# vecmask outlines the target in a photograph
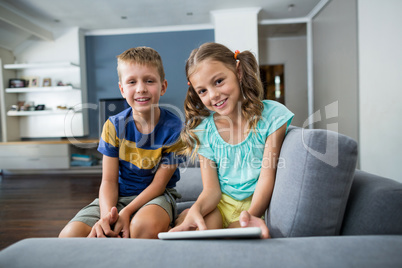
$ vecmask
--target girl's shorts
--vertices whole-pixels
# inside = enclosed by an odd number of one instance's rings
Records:
[[[242,211],[247,210],[251,207],[252,196],[240,201],[236,200],[229,196],[223,193],[220,201],[217,207],[219,210],[222,216],[223,224],[223,228],[227,228],[230,224],[234,222],[239,221],[239,218]]]
[[[157,197],[142,206],[140,209],[148,205],[157,205],[163,208],[168,214],[172,225],[177,215],[176,204],[176,199],[182,196],[175,190],[177,189],[169,188],[165,190],[164,194]],[[94,226],[96,222],[100,220],[100,213],[99,200],[97,197],[92,203],[80,210],[70,222],[79,221],[84,223],[92,227]],[[116,205],[116,207],[119,212],[130,203],[138,196],[136,195],[132,196],[120,196]],[[135,213],[131,216],[132,218]]]

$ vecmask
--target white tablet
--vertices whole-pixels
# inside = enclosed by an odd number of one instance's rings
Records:
[[[258,227],[248,227],[246,228],[238,228],[216,229],[210,230],[192,231],[170,232],[163,232],[158,234],[159,239],[168,240],[174,240],[197,239],[229,239],[227,238],[234,239],[256,239],[261,238],[261,229]]]

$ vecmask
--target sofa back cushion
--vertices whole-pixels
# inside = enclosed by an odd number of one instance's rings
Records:
[[[324,130],[312,130],[293,127],[289,129],[282,146],[278,166],[275,185],[266,221],[272,237],[328,236],[339,235],[346,205],[352,182],[357,160],[357,144],[353,139],[335,132]]]
[[[184,202],[194,201],[197,199],[203,188],[202,183],[201,173],[199,167],[192,167],[184,166],[180,168],[180,180],[177,182],[176,189],[181,195],[182,197],[176,201],[179,203]]]
[[[377,176],[360,170],[356,170],[349,199],[347,205],[341,235],[377,235],[381,234],[386,235],[402,235],[402,184],[393,180]]]

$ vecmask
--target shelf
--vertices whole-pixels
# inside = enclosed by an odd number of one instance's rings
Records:
[[[7,114],[9,116],[28,116],[47,115],[55,115],[66,114],[71,111],[75,113],[82,113],[81,111],[67,110],[54,110],[48,109],[50,110],[29,111],[8,111]]]
[[[70,86],[55,86],[53,87],[34,87],[14,88],[6,88],[6,93],[26,93],[45,92],[54,92],[78,90],[81,90]]]
[[[16,64],[6,64],[4,65],[4,69],[16,70],[20,69],[47,68],[54,68],[73,67],[79,67],[79,65],[71,62],[45,62],[41,63],[36,63]]]

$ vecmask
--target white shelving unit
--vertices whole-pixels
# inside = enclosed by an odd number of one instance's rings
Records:
[[[17,64],[5,64],[2,68],[1,83],[0,88],[2,135],[3,142],[14,141],[18,141],[25,138],[49,138],[72,137],[81,137],[87,135],[87,126],[85,125],[87,112],[80,110],[86,97],[86,90],[81,90],[81,81],[82,71],[80,66],[72,62],[62,62],[27,63]],[[15,88],[8,88],[8,80],[12,78],[29,78],[34,77],[38,78],[38,84],[45,78],[50,78],[52,83],[55,84],[59,81],[69,84],[66,86],[46,86]],[[32,104],[35,106],[44,104],[45,110],[16,110],[10,107],[19,103]],[[58,108],[63,106],[65,109]]]
[[[75,67],[79,67],[79,65],[71,62],[47,62],[45,63],[33,63],[13,64],[6,64],[4,65],[4,69],[16,70],[27,69],[31,69],[50,68],[56,68]]]
[[[7,93],[27,93],[42,92],[67,91],[76,90],[80,90],[80,89],[72,87],[73,86],[58,86],[54,87],[38,87],[32,88],[28,87],[18,88],[6,88],[5,91]]]

